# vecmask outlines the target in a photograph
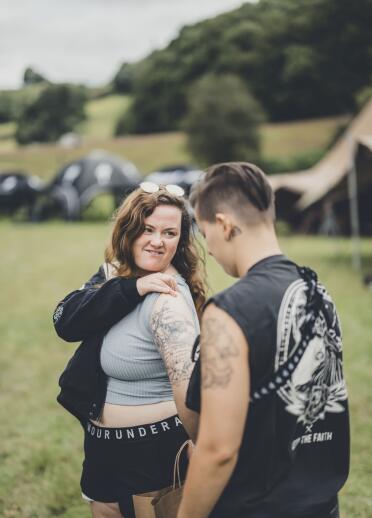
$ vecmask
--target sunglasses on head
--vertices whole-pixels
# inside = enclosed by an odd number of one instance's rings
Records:
[[[169,193],[176,196],[180,196],[180,197],[184,196],[185,192],[183,188],[177,185],[173,184],[161,185],[161,186],[155,183],[151,182],[142,182],[139,186],[143,191],[150,194],[158,192],[160,189],[164,189]]]

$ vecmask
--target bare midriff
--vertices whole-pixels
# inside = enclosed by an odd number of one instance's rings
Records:
[[[104,406],[101,421],[93,421],[97,426],[106,427],[128,427],[154,423],[162,420],[177,414],[176,404],[173,400],[172,400],[146,405],[135,405],[131,406],[127,405],[115,405],[107,403]]]

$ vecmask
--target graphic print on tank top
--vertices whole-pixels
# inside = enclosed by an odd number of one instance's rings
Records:
[[[277,393],[285,404],[286,411],[297,417],[297,423],[302,423],[307,432],[311,432],[313,426],[317,421],[325,419],[327,413],[341,413],[345,411],[345,407],[339,402],[347,400],[347,391],[342,368],[342,344],[339,320],[332,300],[323,285],[317,284],[323,295],[324,305],[315,323],[315,336],[309,343],[301,359],[296,366],[286,384],[279,389]],[[300,328],[305,319],[306,299],[306,285],[301,279],[294,282],[288,287],[281,304],[278,320],[275,371],[293,357],[301,341]],[[293,449],[298,445],[294,443]]]

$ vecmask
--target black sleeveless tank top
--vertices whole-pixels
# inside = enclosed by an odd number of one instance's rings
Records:
[[[226,290],[212,297],[210,301],[228,313],[242,329],[248,343],[251,381],[251,397],[258,386],[267,395],[256,401],[251,400],[238,461],[231,478],[210,516],[212,518],[274,518],[326,517],[337,501],[337,493],[346,481],[349,468],[349,420],[346,388],[342,365],[342,347],[339,323],[334,304],[324,287],[320,285],[322,306],[315,323],[315,335],[301,356],[297,354],[301,344],[300,326],[306,316],[306,286],[295,264],[282,255],[267,257],[254,265],[243,278]],[[286,378],[276,385],[274,373],[283,372],[283,366],[291,365],[290,369],[284,368]]]

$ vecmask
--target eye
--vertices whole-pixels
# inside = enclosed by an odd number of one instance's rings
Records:
[[[150,233],[152,232],[152,228],[150,227],[145,226],[144,233]]]
[[[167,231],[164,233],[168,236],[169,236],[173,237],[176,236],[176,232],[172,231]]]

